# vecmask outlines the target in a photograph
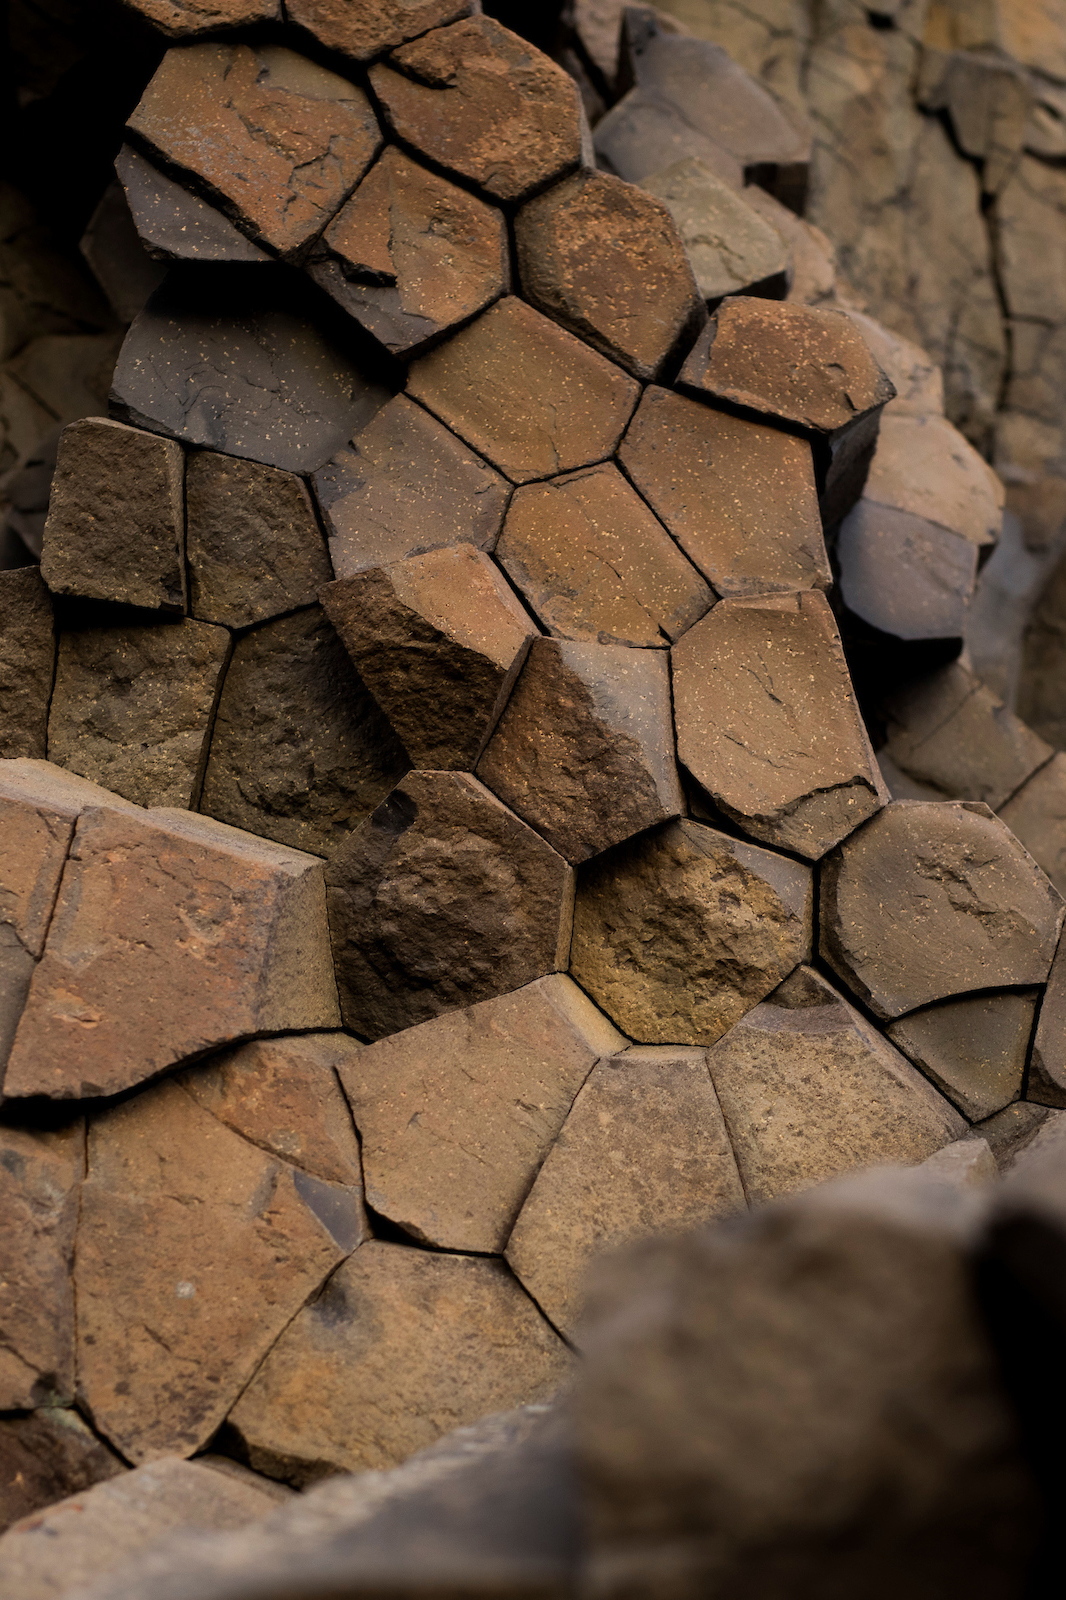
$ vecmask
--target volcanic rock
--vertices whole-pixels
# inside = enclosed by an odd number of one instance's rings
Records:
[[[676,107],[663,97],[639,88],[630,89],[596,124],[593,143],[598,165],[631,183],[641,183],[648,177],[682,160],[698,159],[702,166],[731,188],[739,191],[744,185],[744,169],[741,161],[705,133],[694,129]]]
[[[874,358],[897,392],[895,398],[889,401],[882,414],[882,422],[888,416],[942,416],[944,411],[944,383],[942,369],[928,352],[918,345],[889,329],[869,315],[848,307],[847,314],[857,327]]]
[[[1025,782],[1000,810],[1000,816],[1046,873],[1061,895],[1066,896],[1066,755],[1059,753]]]
[[[144,17],[168,37],[183,38],[221,28],[230,28],[279,19],[281,14],[280,0],[123,0],[124,4]]]
[[[1027,1098],[1051,1106],[1066,1106],[1066,948],[1061,943],[1049,975],[1047,987],[1040,1008],[1030,1064]]]
[[[152,261],[241,262],[268,262],[273,257],[247,237],[223,213],[156,168],[131,145],[123,145],[114,164],[134,228],[142,246]],[[141,309],[147,296],[143,295],[133,314]]]
[[[1039,991],[1030,990],[954,999],[908,1015],[890,1024],[885,1031],[892,1040],[972,1122],[996,1113],[1021,1095]]]
[[[644,178],[640,187],[664,202],[678,230],[703,300],[717,302],[725,295],[739,293],[781,300],[788,291],[789,250],[780,233],[701,160],[690,156]]]
[[[0,1419],[0,1534],[19,1519],[100,1482],[126,1472],[125,1464],[95,1435],[74,1409],[54,1405]]]
[[[995,544],[1001,531],[1005,491],[1001,480],[967,440],[942,415],[902,416],[889,411],[882,419],[877,444],[863,491],[866,499],[926,520],[954,533],[980,548]]]
[[[0,572],[0,758],[45,758],[47,719],[56,654],[55,633],[50,596],[37,568],[25,567]]]
[[[966,538],[910,513],[880,505],[863,496],[844,519],[836,542],[841,594],[850,613],[882,633],[906,641],[957,639],[964,635],[967,610],[977,576],[978,548]]]
[[[472,0],[361,0],[357,8],[343,0],[286,0],[286,15],[289,21],[303,27],[328,49],[363,62],[432,29],[439,28],[471,13],[475,8]]]

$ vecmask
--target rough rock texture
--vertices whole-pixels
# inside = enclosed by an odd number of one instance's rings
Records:
[[[126,1471],[125,1465],[90,1429],[73,1408],[48,1405],[28,1413],[16,1414],[0,1419],[0,1534],[20,1518]]]
[[[671,737],[669,672],[661,652],[637,652],[620,647],[539,638],[533,642],[525,666],[476,771],[486,785],[572,863],[580,862],[656,823],[678,815],[684,808]]]
[[[629,91],[597,124],[594,135],[594,149],[598,165],[630,182],[638,183],[683,159],[697,159],[726,185],[739,191],[744,184],[744,170],[737,158],[707,135],[692,128],[675,108],[658,96],[637,88]]]
[[[361,61],[370,59],[431,29],[441,27],[469,14],[474,9],[472,0],[361,0],[356,8],[345,0],[287,0],[286,13],[289,20],[303,27],[328,49]]]
[[[130,145],[123,145],[114,165],[140,250],[139,282],[148,274],[149,262],[268,262],[274,257],[246,236],[223,213],[161,171]],[[152,282],[131,307],[130,319],[140,310],[157,282]],[[163,269],[160,265],[155,271],[162,279]]]
[[[1051,1106],[1066,1106],[1066,950],[1061,944],[1049,975],[1047,988],[1041,1004],[1031,1057],[1027,1098]]]
[[[360,1134],[369,1205],[419,1241],[447,1249],[489,1253],[502,1251],[533,1180],[571,1110],[573,1099],[600,1058],[624,1049],[626,1042],[569,978],[555,974],[512,993],[438,1017],[366,1047],[339,1069]]]
[[[122,0],[130,9],[138,12],[169,38],[184,38],[219,28],[226,28],[279,19],[281,11],[280,0]]]
[[[404,780],[326,865],[329,915],[344,1026],[375,1039],[455,1008],[503,994],[565,966],[570,942],[574,876],[562,857],[473,777],[465,774],[413,772]]]
[[[666,204],[681,237],[702,299],[715,303],[728,294],[753,294],[775,299],[784,298],[788,287],[789,252],[783,236],[699,158],[687,157],[645,177],[640,186]]]
[[[39,569],[25,567],[0,572],[0,758],[45,758],[48,709],[56,656],[54,621],[48,591],[41,579]]]
[[[628,1036],[642,1043],[711,1044],[810,955],[813,882],[809,868],[685,819],[620,847],[583,870],[575,912],[571,965],[575,978]]]
[[[1066,898],[1066,755],[1059,753],[1022,785],[1000,811],[1002,819],[1030,853],[1061,894]]]
[[[473,768],[499,716],[524,661],[537,627],[489,558],[469,544],[459,544],[338,580],[321,591],[325,610],[365,684],[387,716],[415,766],[431,770]]]
[[[885,1033],[971,1121],[978,1121],[999,1111],[1021,1095],[1039,992],[1031,990],[951,1000],[909,1015],[889,1025]]]
[[[849,612],[880,632],[902,641],[960,639],[964,636],[967,611],[977,578],[978,549],[970,540],[910,513],[881,505],[863,496],[843,520],[835,547],[840,573],[840,593]]]

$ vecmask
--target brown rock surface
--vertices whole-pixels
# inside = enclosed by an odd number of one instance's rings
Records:
[[[41,575],[53,593],[120,602],[149,609],[181,612],[185,605],[184,541],[182,484],[184,454],[178,444],[117,422],[92,417],[70,424],[61,437],[44,538]]]
[[[599,1058],[624,1049],[625,1041],[570,979],[554,974],[510,994],[440,1016],[366,1047],[341,1068],[341,1078],[360,1132],[369,1205],[418,1240],[445,1249],[501,1252],[538,1170],[565,1121],[575,1097]]]
[[[1066,947],[1060,944],[1048,978],[1047,988],[1041,1003],[1030,1063],[1026,1098],[1050,1106],[1066,1107]]]
[[[696,566],[722,596],[830,586],[831,577],[822,534],[810,444],[775,429],[716,410],[663,388],[647,389],[619,449],[619,458],[634,483]]]
[[[668,665],[661,652],[538,638],[476,771],[489,788],[571,862],[580,862],[648,827],[680,813],[684,805],[674,757]]]
[[[573,336],[515,297],[506,297],[440,348],[419,359],[411,369],[407,390],[515,482],[520,483],[570,470],[607,458],[615,448],[640,392],[633,380]]]
[[[561,637],[599,643],[651,647],[674,641],[711,607],[713,594],[617,468],[609,462],[569,476],[519,488],[513,497],[495,555],[548,630]]]
[[[280,19],[281,0],[122,0],[125,5],[142,15],[170,38],[184,38],[219,28],[229,28]]]
[[[479,15],[456,23],[397,49],[387,61],[370,69],[370,81],[397,136],[447,170],[464,177],[498,200],[517,201],[578,164],[582,153],[580,102],[576,85],[559,66],[493,19]]]
[[[678,110],[662,97],[635,87],[624,95],[597,123],[594,134],[594,149],[598,165],[630,182],[637,183],[681,160],[696,159],[726,185],[739,191],[744,185],[744,168],[739,160],[711,137],[693,128]]]
[[[385,713],[416,767],[433,770],[473,768],[499,716],[524,661],[537,627],[489,558],[469,544],[459,544],[336,580],[321,591],[325,610],[365,684]]]
[[[506,993],[565,966],[570,939],[574,875],[560,855],[468,774],[413,772],[359,828],[326,865],[330,927],[345,1027],[375,1039],[448,1011]]]
[[[113,204],[121,204],[133,227],[138,255],[136,284],[141,285],[135,297],[130,289],[131,317],[141,310],[150,294],[144,286],[144,276],[150,271],[163,275],[163,265],[152,267],[149,263],[180,262],[270,262],[272,255],[246,237],[224,213],[187,189],[182,183],[160,171],[129,144],[123,146],[114,164],[119,183]],[[92,263],[97,274],[108,261],[109,252],[104,242],[100,249],[100,264]]]
[[[270,1475],[305,1483],[332,1472],[393,1466],[457,1426],[518,1404],[549,1399],[572,1367],[569,1352],[520,1289],[501,1261],[372,1243],[364,1244],[334,1275],[320,1296],[295,1317],[232,1412],[229,1419],[251,1464]]]
[[[709,1077],[705,1050],[637,1046],[596,1064],[579,1093],[562,1130],[541,1167],[507,1243],[507,1260],[523,1285],[556,1327],[569,1338],[578,1336],[585,1272],[594,1255],[640,1237],[674,1231],[744,1210],[745,1197],[718,1101]]]
[[[755,837],[816,860],[878,809],[887,798],[855,699],[836,623],[823,595],[802,590],[796,594],[738,597],[722,601],[673,648],[673,681],[679,757],[724,812]]]
[[[115,1093],[151,1078],[170,1066],[254,1033],[337,1026],[338,1012],[326,927],[320,862],[313,858],[186,812],[161,810],[141,814],[92,807],[80,816],[43,957],[35,969],[8,1066],[4,1093],[64,1098]]]
[[[789,248],[782,233],[708,166],[697,157],[687,157],[645,177],[640,186],[666,204],[681,237],[703,300],[716,303],[729,293],[753,294],[773,299],[785,299],[789,286]],[[778,205],[767,195],[770,207]]]
[[[1006,804],[1000,808],[1000,816],[1051,880],[1060,894],[1066,897],[1066,754],[1058,753],[1021,786]]]
[[[127,1470],[124,1463],[93,1433],[74,1409],[60,1406],[45,1406],[31,1412],[0,1418],[0,1534],[17,1520]]]
[[[282,46],[204,42],[167,53],[127,124],[156,157],[191,174],[196,185],[224,207],[247,235],[289,258],[297,255],[318,234],[368,168],[382,141],[367,95],[345,80]]]
[[[431,29],[442,27],[470,13],[473,8],[473,0],[361,0],[357,7],[348,0],[286,0],[287,19],[305,28],[327,49],[361,60],[367,60]]]
[[[0,572],[0,758],[44,758],[46,753],[46,730],[56,651],[51,600],[37,568],[25,567]]]
[[[810,955],[813,892],[810,868],[684,819],[627,844],[584,869],[575,910],[571,966],[575,978],[628,1036],[644,1043],[711,1044]]]
[[[879,1017],[890,1018],[967,991],[1045,982],[1063,919],[1063,902],[1043,873],[1005,826],[981,802],[893,802],[830,856],[823,869],[821,887],[821,955]]]
[[[913,1061],[970,1121],[979,1121],[1001,1110],[1021,1095],[1039,992],[1030,990],[954,999],[908,1015],[890,1024],[885,1030],[891,1041]]]

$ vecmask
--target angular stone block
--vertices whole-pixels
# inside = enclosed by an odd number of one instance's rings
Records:
[[[1000,816],[1051,880],[1061,895],[1066,896],[1066,754],[1058,753],[1023,784],[1007,803],[1000,808]]]
[[[125,1465],[92,1431],[73,1409],[54,1405],[0,1419],[0,1534],[21,1518],[128,1470]]]
[[[731,838],[701,824],[683,819],[635,840],[584,869],[575,910],[571,966],[574,977],[629,1037],[648,1044],[711,1044],[810,956],[813,906],[812,874],[806,866]]]
[[[96,416],[70,424],[61,437],[45,532],[40,574],[54,593],[180,613],[185,608],[183,453],[179,445],[144,431]]]
[[[883,805],[888,798],[859,712],[832,611],[823,595],[806,591],[793,594],[734,598],[722,601],[673,648],[673,682],[679,758],[727,815],[754,837],[816,860]]]
[[[1066,1107],[1066,949],[1060,944],[1048,978],[1047,987],[1041,1003],[1030,1063],[1026,1098],[1049,1106]]]
[[[509,577],[550,632],[567,639],[655,648],[676,639],[712,606],[714,596],[697,571],[689,564],[644,502],[611,462],[569,476],[521,487],[513,497],[495,553]]]
[[[391,723],[415,766],[430,770],[472,770],[506,702],[537,628],[488,556],[463,543],[338,580],[321,591],[325,610],[364,682]]]
[[[47,719],[56,655],[55,632],[51,599],[37,567],[23,567],[0,572],[0,758],[45,758]]]
[[[269,253],[244,235],[225,214],[156,168],[135,147],[123,145],[114,165],[138,240],[151,261],[240,262],[266,262],[273,259]],[[146,294],[135,309],[140,310],[147,298]]]
[[[668,666],[663,653],[550,639],[534,640],[520,678],[477,767],[478,775],[499,798],[547,839],[569,861],[578,863],[646,828],[680,814],[683,804],[673,747]]]
[[[145,0],[123,0],[124,4],[144,17],[169,38],[182,39],[219,28],[229,28],[276,20],[281,16],[281,0],[206,0]]]
[[[1002,481],[962,434],[942,416],[898,415],[889,411],[882,419],[878,439],[864,489],[865,498],[941,526],[981,548],[996,544],[1002,527],[1005,492]]]
[[[910,513],[880,505],[863,496],[843,520],[835,546],[840,572],[840,591],[848,610],[862,621],[893,638],[909,642],[930,639],[960,639],[965,633],[967,611],[977,578],[978,548],[966,538]]]
[[[1021,1095],[1039,991],[1030,990],[950,1000],[891,1022],[885,1031],[890,1040],[913,1061],[970,1121],[979,1121],[1001,1110]]]
[[[360,1135],[369,1205],[420,1242],[447,1249],[494,1253],[502,1251],[533,1180],[566,1119],[576,1095],[599,1058],[625,1049],[625,1040],[570,979],[555,974],[509,994],[440,1016],[363,1048],[339,1069]]]
[[[330,924],[344,1025],[364,1037],[380,1038],[453,1009],[504,994],[566,966],[573,907],[573,874],[563,858],[470,774],[412,772],[326,864]]]
[[[80,816],[43,956],[36,967],[3,1084],[8,1096],[42,1094],[62,1099],[118,1093],[211,1049],[256,1033],[335,1027],[339,1021],[325,915],[320,861],[186,812],[158,810],[146,814],[90,807]]]
[[[744,186],[744,168],[741,161],[714,138],[694,128],[670,101],[652,91],[635,88],[628,91],[597,123],[594,133],[594,149],[598,165],[631,183],[640,183],[646,178],[682,160],[696,159],[725,184],[738,191]]]
[[[515,297],[506,297],[438,349],[419,359],[410,370],[408,391],[517,484],[601,461],[613,453],[639,394],[637,383],[573,336]]]
[[[847,314],[859,329],[874,358],[897,391],[895,398],[888,403],[882,416],[929,416],[944,415],[944,385],[942,369],[927,351],[862,312],[848,308]]]
[[[475,8],[472,0],[361,0],[357,7],[344,0],[287,0],[286,15],[288,20],[304,28],[328,49],[361,61],[368,60],[430,30],[442,27],[470,14]]]
[[[1062,898],[1005,825],[981,803],[895,801],[833,852],[823,867],[821,883],[821,955],[876,1015],[887,1019],[969,991],[1043,984],[1050,968],[1064,913]]]
[[[703,162],[690,156],[644,178],[640,186],[666,204],[685,248],[702,299],[715,303],[728,294],[752,294],[773,299],[784,299],[788,289],[789,249],[781,234]]]

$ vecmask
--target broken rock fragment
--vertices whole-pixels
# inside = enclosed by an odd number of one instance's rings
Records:
[[[139,151],[125,144],[116,159],[115,167],[137,237],[151,261],[242,262],[265,262],[273,259],[269,253],[244,235],[225,214],[152,165]],[[147,294],[136,309],[141,309]]]
[[[1022,991],[952,999],[902,1017],[885,1028],[888,1036],[970,1121],[979,1121],[999,1111],[1021,1095],[1039,991]]]
[[[327,49],[363,62],[430,30],[442,27],[470,14],[475,8],[472,0],[362,0],[357,7],[345,0],[286,0],[287,19],[304,28]]]
[[[55,663],[56,650],[52,603],[38,568],[29,566],[0,572],[0,759],[24,758],[41,759],[45,758],[48,709]]]
[[[0,1534],[21,1518],[126,1471],[125,1465],[92,1431],[73,1408],[51,1405],[0,1419]]]
[[[663,202],[669,211],[683,243],[702,299],[715,303],[728,294],[745,294],[783,300],[788,290],[789,250],[780,233],[749,204],[700,160],[689,157],[647,176],[640,186]]]

